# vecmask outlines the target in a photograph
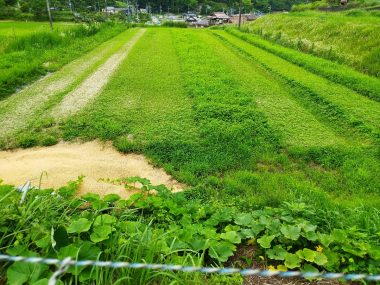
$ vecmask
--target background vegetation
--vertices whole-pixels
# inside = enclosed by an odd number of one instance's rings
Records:
[[[362,11],[357,12],[353,11],[342,13],[304,12],[300,13],[278,14],[268,15],[257,20],[245,26],[245,31],[254,33],[279,44],[294,48],[305,53],[309,53],[342,63],[349,65],[362,72],[379,77],[380,75],[380,41],[380,19],[376,11],[374,13]]]
[[[58,79],[76,75],[76,80],[55,93],[44,103],[29,106],[28,114],[16,117],[14,130],[7,136],[0,134],[0,149],[54,144],[61,140],[95,140],[110,141],[123,153],[142,153],[190,188],[183,193],[171,194],[164,186],[154,186],[142,178],[123,178],[109,183],[124,184],[128,190],[131,183],[140,182],[142,192],[125,201],[112,194],[102,198],[92,194],[81,197],[75,195],[82,178],[60,189],[31,190],[23,204],[19,204],[19,196],[13,186],[0,184],[0,245],[8,254],[62,258],[115,260],[219,266],[228,265],[243,267],[258,266],[283,270],[331,271],[379,273],[380,251],[380,154],[379,150],[380,128],[378,45],[378,18],[371,14],[326,14],[306,12],[270,15],[249,24],[241,31],[231,28],[223,30],[202,30],[166,28],[148,29],[99,95],[77,114],[67,118],[56,117],[52,112],[62,99],[133,35],[138,29],[120,33],[129,27],[121,24],[59,25],[55,31],[47,31],[44,23],[36,34],[21,23],[11,27],[9,23],[1,23],[0,35],[3,45],[0,55],[2,97],[0,101],[0,120],[12,117],[14,109],[37,94],[31,89],[19,97],[10,94],[18,87],[49,71],[57,70],[65,63],[89,51],[107,39],[111,39],[78,60],[81,66],[99,53],[103,55],[79,72],[74,64],[55,73]],[[164,273],[155,271],[73,268],[62,278],[66,283],[101,284],[119,283],[242,284],[242,278]],[[44,284],[55,269],[46,265],[4,264],[1,271],[11,284]],[[338,63],[353,65],[356,71]],[[152,190],[158,191],[158,195],[150,195]]]
[[[6,22],[0,24],[0,100],[13,93],[18,89],[49,72],[53,72],[72,60],[89,51],[104,41],[113,37],[127,28],[125,25],[109,23],[103,24],[76,25],[68,24],[61,24],[57,25],[53,32],[49,30],[47,24],[35,23],[26,23]]]

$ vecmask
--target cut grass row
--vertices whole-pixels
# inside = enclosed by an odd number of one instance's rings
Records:
[[[8,43],[4,51],[1,52],[0,61],[0,100],[2,100],[24,86],[49,72],[56,71],[64,65],[86,53],[93,49],[103,42],[113,37],[126,29],[125,25],[119,25],[104,24],[89,26],[80,25],[60,30],[39,32],[17,37]]]
[[[290,146],[322,146],[343,145],[353,138],[346,139],[343,134],[334,131],[334,129],[320,121],[313,113],[306,109],[293,98],[292,93],[292,89],[288,87],[257,63],[253,62],[220,43],[217,39],[208,34],[203,34],[203,40],[208,42],[209,45],[214,47],[214,51],[222,61],[230,69],[229,73],[234,74],[235,80],[239,81],[250,94],[254,103],[256,104],[256,108],[262,111],[271,126],[281,134],[284,144]]]
[[[376,139],[379,137],[380,107],[380,103],[364,97],[348,88],[334,83],[307,71],[262,49],[248,43],[238,38],[223,31],[215,31],[214,33],[219,36],[222,40],[233,46],[243,53],[249,56],[257,62],[261,63],[265,68],[286,81],[292,88],[296,87],[300,90],[304,90],[301,100],[306,99],[315,103],[323,114],[336,121],[336,122],[361,132],[366,133]]]
[[[13,146],[33,145],[33,142],[37,143],[37,136],[32,135],[34,131],[40,129],[45,126],[50,126],[54,125],[54,121],[49,114],[49,110],[59,103],[63,99],[66,94],[74,89],[88,76],[119,49],[136,33],[136,29],[131,29],[104,43],[90,52],[76,60],[66,65],[60,70],[36,82],[30,86],[0,102],[0,118],[2,122],[0,129],[1,138],[7,140],[6,145]],[[25,135],[25,129],[28,125],[30,131]],[[14,138],[15,132],[20,134]],[[44,140],[44,136],[39,138]]]
[[[228,28],[226,31],[254,45],[278,56],[303,68],[318,75],[322,76],[334,82],[348,87],[359,93],[376,101],[380,101],[380,80],[377,78],[371,77],[353,70],[343,65],[321,58],[311,55],[301,53],[298,51],[268,42],[255,35],[241,32],[233,28]]]

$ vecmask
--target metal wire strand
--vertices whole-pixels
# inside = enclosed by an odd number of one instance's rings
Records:
[[[92,266],[97,267],[120,268],[143,269],[170,271],[197,272],[208,274],[239,274],[243,276],[257,275],[262,277],[277,276],[283,278],[290,278],[294,277],[307,278],[336,279],[343,279],[349,281],[363,280],[377,282],[375,281],[380,281],[380,274],[376,275],[352,273],[348,274],[342,273],[334,273],[328,272],[324,273],[312,272],[287,271],[252,269],[206,267],[200,267],[165,264],[151,264],[147,263],[103,261],[89,260],[75,261],[68,257],[63,260],[37,257],[12,256],[8,255],[0,254],[0,261],[35,263],[39,263],[59,266],[58,268],[51,277],[48,284],[51,285],[55,285],[58,276],[63,274],[72,266]]]

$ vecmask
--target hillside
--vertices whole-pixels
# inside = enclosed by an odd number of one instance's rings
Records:
[[[248,24],[244,27],[244,31],[259,34],[265,38],[296,49],[347,64],[362,72],[378,77],[380,76],[380,17],[375,16],[377,12],[367,12],[355,10],[342,13],[306,12],[281,13],[268,15]]]

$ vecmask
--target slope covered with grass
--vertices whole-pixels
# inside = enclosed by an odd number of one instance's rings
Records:
[[[45,74],[57,70],[67,63],[87,52],[126,29],[125,25],[102,24],[80,25],[59,25],[52,31],[48,29],[46,25],[39,25],[32,23],[30,29],[18,23],[13,23],[0,23],[0,100],[10,95],[19,89]]]
[[[244,26],[244,31],[255,33],[284,45],[292,47],[301,51],[314,54],[325,58],[334,60],[351,66],[358,70],[371,75],[380,77],[380,17],[372,16],[369,14],[355,16],[350,14],[321,12],[294,12],[292,13],[281,13],[264,16],[255,21]]]
[[[61,257],[85,258],[82,247],[89,248],[90,258],[224,266],[234,254],[238,260],[236,266],[271,266],[283,269],[379,273],[380,251],[380,194],[378,138],[380,117],[379,102],[313,71],[228,32],[190,29],[148,28],[97,96],[78,112],[66,118],[56,119],[51,113],[69,92],[52,93],[48,102],[15,129],[11,139],[1,144],[4,148],[27,147],[43,144],[46,136],[56,140],[95,140],[111,141],[118,150],[127,153],[141,153],[190,188],[186,192],[171,194],[163,187],[154,187],[142,178],[122,179],[114,183],[142,182],[145,191],[158,190],[158,195],[150,195],[146,192],[134,195],[127,201],[111,195],[102,199],[95,195],[75,198],[77,184],[57,190],[58,194],[51,197],[51,189],[40,196],[36,190],[30,192],[24,205],[18,208],[12,206],[18,198],[10,186],[0,185],[0,196],[5,213],[0,230],[6,238],[0,241],[8,253]],[[140,284],[180,280],[179,284],[224,284],[243,283],[240,278],[218,280],[211,276],[169,274],[164,277],[153,271],[91,271],[86,267],[81,274],[73,269],[62,278],[66,281],[82,278],[82,282],[103,284],[129,277],[121,282],[127,284]],[[98,50],[105,58],[136,33],[138,29],[120,34]],[[75,89],[99,65],[94,62],[93,66],[82,72],[68,89]],[[57,80],[71,73],[72,64],[54,74]],[[9,97],[0,104],[17,107],[20,103]],[[50,241],[60,234],[65,236],[64,243],[53,245]],[[252,250],[245,259],[239,256],[239,247]],[[79,64],[94,56],[95,50],[80,59]],[[52,201],[47,208],[40,205],[38,199]],[[6,269],[10,275],[20,269],[13,265]],[[38,278],[52,275],[46,267]],[[6,119],[4,106],[0,121]],[[302,53],[296,53],[300,61],[304,60]],[[15,232],[8,228],[15,223]]]

